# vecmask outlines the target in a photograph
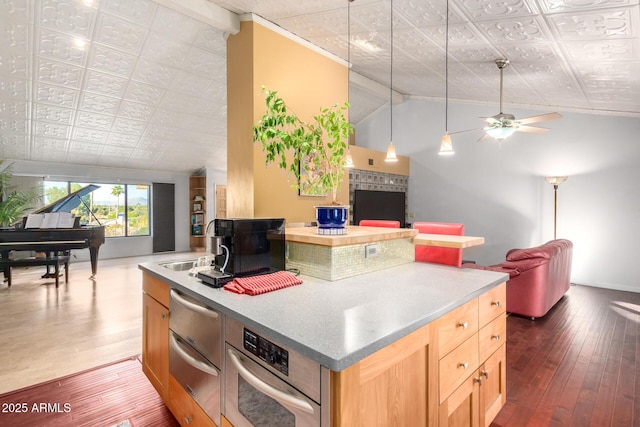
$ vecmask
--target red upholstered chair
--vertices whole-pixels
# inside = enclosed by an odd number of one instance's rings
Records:
[[[442,264],[460,267],[462,263],[462,249],[441,247],[420,245],[415,245],[415,261]],[[414,222],[413,227],[423,234],[464,235],[464,224],[436,222]]]
[[[388,228],[400,228],[400,223],[399,221],[389,220],[362,220],[359,222],[359,226],[385,227]]]

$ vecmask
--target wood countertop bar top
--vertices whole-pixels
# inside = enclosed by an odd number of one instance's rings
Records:
[[[484,244],[485,240],[484,237],[464,236],[449,235],[429,234],[425,234],[421,233],[414,237],[413,242],[415,244],[430,246],[435,246],[453,248],[465,248]]]
[[[315,227],[290,227],[285,230],[286,241],[333,247],[380,242],[381,241],[410,238],[418,235],[418,230],[413,229],[354,226],[348,226],[348,234],[342,235],[318,235]]]

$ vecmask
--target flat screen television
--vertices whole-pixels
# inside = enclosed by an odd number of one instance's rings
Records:
[[[372,190],[360,190],[356,189],[354,193],[353,215],[354,221],[354,225],[358,225],[361,219],[395,220],[400,222],[400,226],[404,228],[406,224],[405,192],[378,191]]]

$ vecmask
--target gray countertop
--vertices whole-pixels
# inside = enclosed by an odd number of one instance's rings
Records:
[[[164,281],[174,288],[199,299],[207,305],[245,324],[264,336],[292,349],[334,371],[340,371],[381,349],[508,279],[506,274],[480,270],[450,267],[420,263],[412,263],[333,282],[301,275],[304,284],[256,296],[241,295],[208,286],[186,272],[173,271],[158,264],[147,263],[138,265],[140,269]]]

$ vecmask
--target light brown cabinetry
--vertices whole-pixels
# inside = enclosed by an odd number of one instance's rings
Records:
[[[168,392],[169,368],[169,288],[167,284],[147,274],[143,274],[143,302],[142,367],[143,371],[162,398],[166,399]]]
[[[439,427],[470,426],[488,427],[506,401],[506,353],[505,349],[506,321],[505,307],[506,295],[506,283],[497,287],[444,316],[436,322],[436,329],[439,335]]]
[[[437,410],[435,397],[437,393],[437,383],[429,380],[428,372],[435,372],[438,366],[434,364],[432,339],[430,324],[416,331],[340,372],[332,372],[331,425],[335,427],[367,427],[410,426],[415,427],[435,425]]]
[[[207,223],[206,212],[206,176],[190,176],[190,247],[192,251],[204,251],[206,243],[205,232],[205,228]]]
[[[169,399],[165,401],[174,416],[183,427],[217,427],[215,423],[207,415],[180,384],[173,376],[169,375]]]

